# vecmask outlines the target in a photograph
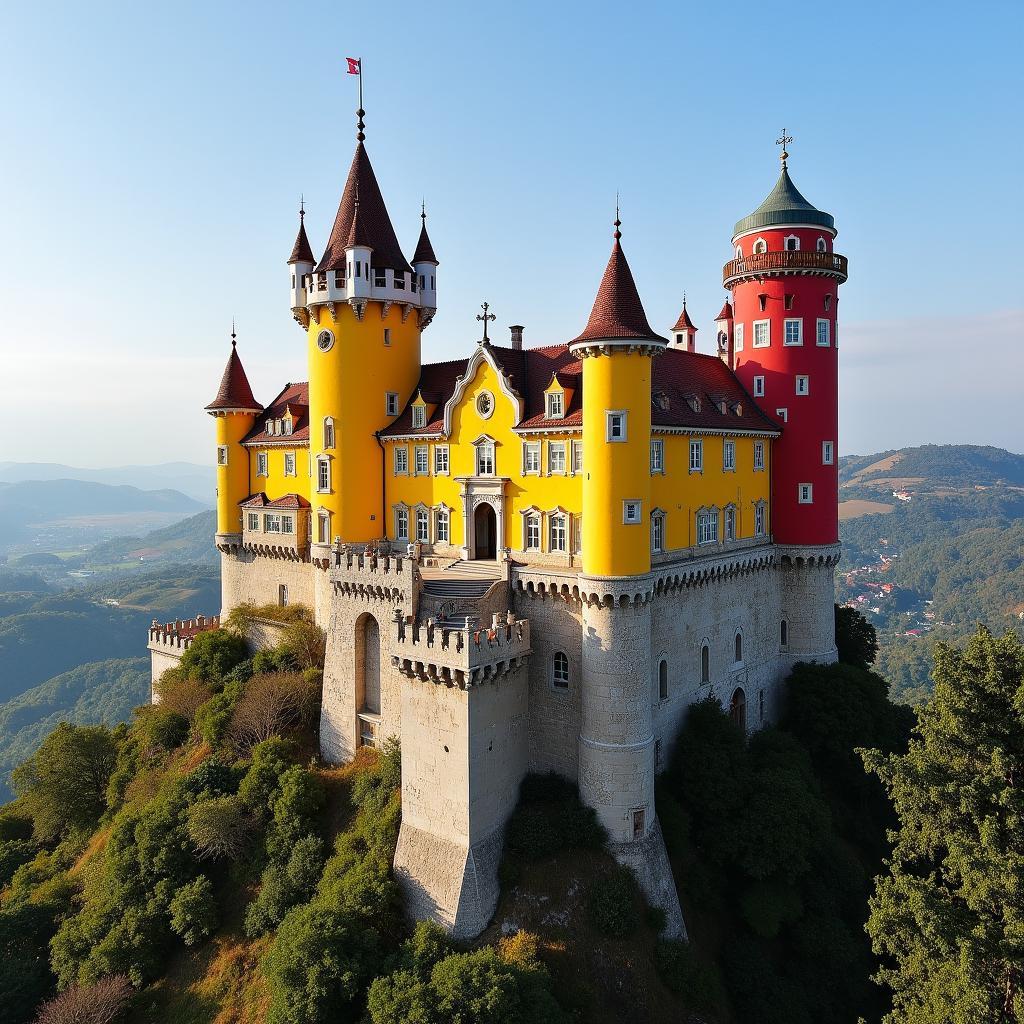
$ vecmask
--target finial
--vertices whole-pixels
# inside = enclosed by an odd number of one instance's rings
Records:
[[[617,190],[616,195],[616,215],[614,223],[615,229],[613,237],[618,241],[621,237],[621,233],[620,229],[621,225],[620,214],[620,209],[619,194]]]
[[[232,318],[231,342],[234,349],[236,346],[236,337],[235,320],[236,319]]]
[[[425,197],[421,201],[421,219],[425,222],[426,217],[425,208]]]
[[[300,220],[304,220],[304,194],[300,194]]]
[[[686,308],[686,306],[687,300],[686,293],[684,290],[683,301],[683,309],[685,312]]]
[[[784,127],[780,138],[776,140],[776,145],[782,146],[781,161],[783,170],[787,169],[787,161],[789,155],[785,147],[793,141],[793,137],[787,135]]]
[[[488,321],[492,321],[496,320],[496,316],[489,312],[489,303],[485,302],[481,304],[482,314],[477,314],[476,319],[483,322],[483,336],[479,344],[489,344],[488,329]]]

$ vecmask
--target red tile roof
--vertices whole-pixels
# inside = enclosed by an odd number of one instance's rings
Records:
[[[695,331],[699,330],[692,322],[690,318],[684,301],[683,309],[673,328],[674,331],[679,331],[690,330]]]
[[[245,508],[297,509],[307,509],[311,507],[310,502],[303,497],[295,493],[291,493],[270,501],[264,492],[259,492],[240,502],[240,507]]]
[[[616,232],[612,252],[601,281],[590,317],[584,331],[569,343],[606,339],[653,339],[667,341],[654,332],[648,322],[630,269]]]
[[[260,411],[264,408],[255,400],[233,339],[231,352],[223,374],[217,394],[214,400],[204,408],[209,411],[244,410],[249,411]]]
[[[426,216],[424,212],[421,216],[422,221],[421,226],[421,230],[416,248],[411,262],[414,264],[424,262],[428,262],[438,264],[435,254],[426,229]]]
[[[716,322],[727,319],[733,319],[733,312],[731,304],[728,299],[725,301],[721,311],[715,319]]]
[[[341,270],[345,265],[345,248],[349,241],[355,215],[356,195],[359,200],[359,216],[360,242],[373,248],[373,265],[402,272],[411,270],[401,250],[375,176],[363,143],[360,141],[357,146],[331,233],[323,256],[317,269],[321,271]]]
[[[298,262],[302,262],[314,264],[315,260],[313,254],[304,226],[304,212],[300,211],[300,226],[292,252],[287,262],[289,265]]]
[[[308,383],[301,382],[293,384],[288,384],[264,411],[264,413],[242,443],[248,445],[275,444],[290,445],[305,445],[309,442]],[[282,418],[290,408],[294,421],[292,434],[288,435],[267,434],[265,428],[267,420]]]

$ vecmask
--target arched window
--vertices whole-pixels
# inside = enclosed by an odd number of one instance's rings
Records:
[[[758,238],[753,245],[753,254],[762,254],[767,252],[768,248],[767,242],[762,238]]]
[[[788,647],[789,633],[787,619],[781,620],[780,642],[782,647],[784,648]]]
[[[827,245],[826,241],[824,237],[819,237],[816,243],[816,247],[818,252],[827,252]]]
[[[569,685],[569,663],[567,655],[564,652],[556,651],[553,656],[552,663],[552,672],[551,681],[554,688],[561,689],[568,689]]]
[[[737,631],[734,642],[734,663],[740,663],[743,661],[743,641],[741,632]]]
[[[736,247],[735,254],[736,259],[742,259],[743,254],[741,246],[737,245]]]
[[[668,697],[668,667],[666,659],[661,659],[658,670],[659,692],[659,700],[666,700]]]
[[[746,703],[744,690],[739,686],[734,692],[730,701],[729,714],[733,722],[742,730],[746,731]]]
[[[790,235],[785,238],[784,247],[786,251],[798,251],[800,248],[800,242],[798,237],[794,235]]]
[[[701,683],[704,684],[710,682],[710,649],[709,645],[706,641],[702,644],[701,653]]]

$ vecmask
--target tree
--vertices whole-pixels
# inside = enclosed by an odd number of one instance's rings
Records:
[[[45,841],[54,840],[69,828],[93,826],[106,808],[106,792],[108,781],[116,763],[117,745],[113,732],[104,726],[77,726],[61,723],[43,742],[35,754],[14,771],[12,781],[25,809],[32,816],[35,837]]]
[[[168,905],[171,929],[182,938],[186,945],[191,946],[197,944],[213,932],[217,925],[217,908],[213,886],[206,876],[200,875],[193,881],[179,888]]]
[[[182,656],[179,666],[183,674],[189,678],[209,683],[219,683],[229,671],[248,657],[248,647],[243,637],[224,629],[218,629],[201,632],[196,635]]]
[[[883,781],[895,805],[900,825],[886,874],[878,878],[867,927],[876,952],[884,959],[876,979],[891,987],[894,1007],[887,1024],[936,1024],[953,1020],[970,1024],[1009,1024],[1024,1021],[1024,809],[1024,646],[1012,631],[998,639],[981,626],[962,649],[938,643],[935,653],[935,693],[919,710],[916,734],[905,755],[886,755],[876,750],[863,751],[865,766]]]
[[[188,833],[200,859],[211,858],[237,859],[247,847],[252,826],[252,820],[248,809],[238,796],[228,795],[200,801],[189,808],[187,823]]]
[[[298,727],[311,720],[319,698],[319,689],[314,682],[297,673],[278,672],[270,674],[253,676],[245,686],[245,690],[235,707],[227,731],[228,740],[241,752],[246,752],[259,743],[292,728]]]
[[[839,660],[847,664],[866,670],[874,663],[878,650],[876,629],[857,609],[836,604],[835,609],[835,634]]]
[[[113,975],[101,979],[92,985],[73,986],[41,1006],[33,1024],[112,1024],[123,1017],[129,1005],[133,990],[127,977],[123,975]]]

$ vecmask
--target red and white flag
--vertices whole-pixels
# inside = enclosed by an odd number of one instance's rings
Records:
[[[360,75],[361,71],[361,60],[357,58],[347,57],[347,73],[351,75]]]

